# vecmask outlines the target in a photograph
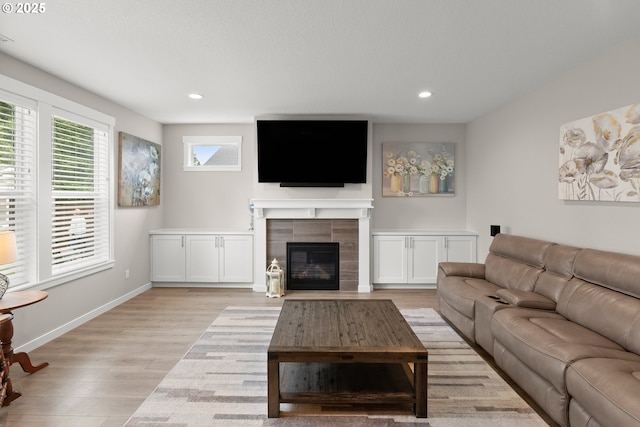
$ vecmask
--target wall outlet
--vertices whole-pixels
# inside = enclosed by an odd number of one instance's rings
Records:
[[[130,271],[131,270],[127,269],[125,271],[125,279],[129,279],[130,277]]]

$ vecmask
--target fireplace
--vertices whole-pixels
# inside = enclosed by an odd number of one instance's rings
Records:
[[[339,257],[339,243],[333,242],[287,242],[287,254],[286,265],[287,273],[286,277],[287,289],[296,290],[339,290],[339,285],[340,281],[339,274],[340,270]]]
[[[286,242],[340,242],[340,291],[372,292],[372,286],[370,280],[370,212],[372,208],[372,199],[339,199],[254,199],[255,253],[255,272],[262,272],[274,257],[281,261],[286,259]],[[257,292],[266,292],[265,274],[256,274],[253,290]],[[318,233],[318,227],[331,233],[329,237],[323,233]],[[345,230],[350,237],[345,238]]]
[[[312,244],[319,243],[332,243],[339,246],[338,290],[343,291],[356,291],[358,287],[359,264],[358,221],[351,219],[267,219],[267,260],[278,259],[286,273],[287,289],[291,289],[289,280],[287,245],[294,243]]]

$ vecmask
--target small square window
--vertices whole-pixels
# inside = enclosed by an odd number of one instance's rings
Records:
[[[184,152],[184,165],[183,170],[188,171],[241,171],[241,148],[242,136],[183,136]]]

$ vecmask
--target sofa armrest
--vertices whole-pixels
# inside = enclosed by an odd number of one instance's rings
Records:
[[[478,263],[447,262],[440,262],[439,267],[440,273],[446,276],[458,276],[482,279],[486,278],[485,277],[485,265]]]
[[[498,297],[512,305],[517,307],[547,310],[555,310],[556,304],[554,301],[544,296],[534,292],[509,289],[500,289],[495,293]]]

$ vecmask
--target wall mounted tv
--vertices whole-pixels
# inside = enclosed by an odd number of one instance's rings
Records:
[[[280,187],[342,187],[346,184],[366,182],[368,126],[367,120],[257,120],[257,143],[258,181],[262,183],[280,183]]]

